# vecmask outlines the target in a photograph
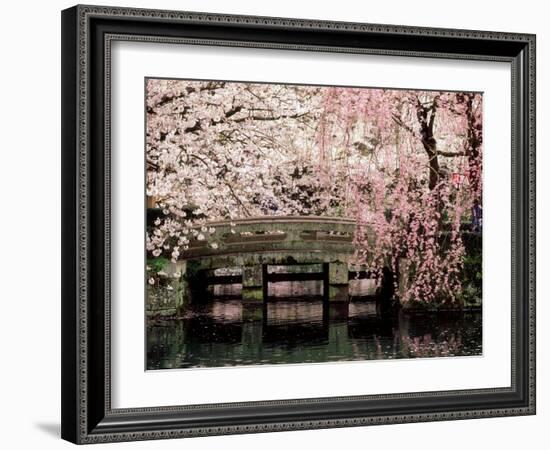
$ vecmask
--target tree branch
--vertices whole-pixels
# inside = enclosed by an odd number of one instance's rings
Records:
[[[288,118],[290,119],[294,119],[302,117],[310,113],[308,112],[304,112],[306,113],[298,114],[284,115],[274,116],[268,117],[270,116],[249,116],[232,120],[233,123],[239,123],[248,120],[248,119],[260,121],[271,121]]]
[[[412,134],[415,134],[414,130],[409,126],[402,121],[400,117],[399,117],[395,114],[393,114],[392,117],[393,121],[398,125],[404,128]]]
[[[466,152],[449,152],[438,150],[436,154],[444,157],[453,157],[466,156]]]

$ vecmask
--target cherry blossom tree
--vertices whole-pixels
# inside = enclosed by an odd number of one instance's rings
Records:
[[[355,214],[359,229],[355,236],[357,264],[381,274],[383,267],[390,267],[395,275],[400,271],[405,280],[402,284],[401,301],[420,300],[425,302],[442,301],[454,302],[461,293],[461,268],[465,250],[461,237],[461,224],[475,200],[481,201],[481,98],[480,94],[385,90],[368,90],[333,88],[327,97],[331,97],[330,116],[322,119],[333,124],[342,124],[344,131],[327,145],[334,147],[349,145],[351,135],[357,140],[354,145],[368,153],[371,157],[354,160],[355,177],[351,185],[354,190]],[[453,183],[452,174],[468,174],[470,182],[469,188]],[[326,145],[326,136],[320,139]]]
[[[197,230],[209,220],[257,216],[268,214],[304,214],[311,210],[321,212],[320,200],[323,194],[315,191],[315,177],[310,162],[314,147],[315,121],[320,109],[320,88],[215,82],[158,80],[149,80],[147,88],[147,158],[153,170],[148,171],[147,192],[164,212],[164,217],[156,219],[154,231],[148,235],[147,247],[156,257],[170,249],[174,259],[187,247],[190,233],[202,240],[204,233]]]
[[[347,88],[208,81],[162,80],[150,79],[147,83],[147,193],[162,212],[148,229],[147,249],[153,257],[164,256],[177,260],[188,248],[191,239],[207,240],[216,247],[214,229],[207,224],[213,220],[273,215],[320,215],[354,217],[357,221],[355,264],[375,272],[386,267],[409,278],[401,300],[453,301],[460,292],[460,272],[464,249],[461,238],[461,223],[467,219],[474,201],[481,202],[482,101],[481,94],[383,89]],[[467,178],[468,183],[455,184],[453,173]]]

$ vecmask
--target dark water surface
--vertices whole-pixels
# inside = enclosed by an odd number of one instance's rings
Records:
[[[383,317],[376,314],[374,303],[359,302],[337,307],[323,306],[323,302],[293,298],[268,302],[264,307],[249,308],[242,306],[240,300],[222,300],[190,307],[186,318],[150,322],[147,331],[147,369],[236,366],[258,364],[284,364],[431,357],[482,355],[482,321],[480,312],[399,313]]]

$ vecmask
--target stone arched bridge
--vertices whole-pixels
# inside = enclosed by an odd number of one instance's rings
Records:
[[[229,221],[210,222],[204,226],[215,231],[211,234],[206,231],[204,240],[192,239],[187,250],[178,263],[178,270],[184,273],[185,290],[193,297],[200,294],[199,290],[208,284],[242,283],[242,302],[258,303],[263,301],[267,294],[267,281],[276,281],[284,274],[269,274],[267,268],[271,265],[281,266],[290,265],[322,264],[323,269],[322,273],[311,274],[305,273],[286,274],[287,279],[323,279],[324,296],[331,302],[348,301],[348,264],[354,253],[353,238],[356,231],[356,222],[352,219],[333,217],[299,216],[273,216]],[[242,276],[212,276],[213,270],[221,268],[242,268]],[[365,226],[364,232],[368,234],[368,230]]]

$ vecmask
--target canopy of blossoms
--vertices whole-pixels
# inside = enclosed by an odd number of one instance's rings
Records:
[[[452,302],[460,291],[460,273],[464,250],[460,232],[470,217],[472,206],[481,205],[482,135],[482,95],[477,93],[224,82],[148,79],[146,93],[147,121],[147,194],[163,212],[147,229],[147,251],[151,257],[163,256],[175,260],[184,257],[191,239],[208,240],[215,249],[216,243],[210,221],[274,215],[306,215],[350,217],[357,221],[355,265],[376,272],[385,267],[408,274],[410,279],[402,300],[421,299],[427,302],[443,299]]]

